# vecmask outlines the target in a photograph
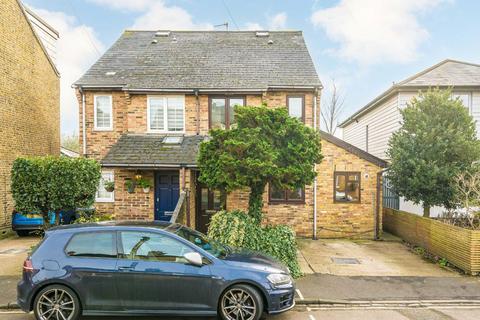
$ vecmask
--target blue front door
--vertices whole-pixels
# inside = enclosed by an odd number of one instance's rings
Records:
[[[155,176],[155,220],[169,221],[171,217],[179,198],[179,175],[178,171],[158,171]]]

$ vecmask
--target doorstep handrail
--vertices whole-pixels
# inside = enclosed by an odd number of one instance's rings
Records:
[[[186,192],[185,191],[181,191],[177,203],[170,220],[171,223],[175,223],[177,220],[181,211],[185,204],[186,194]]]

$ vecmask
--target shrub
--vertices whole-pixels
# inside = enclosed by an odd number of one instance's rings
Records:
[[[286,265],[289,269],[293,277],[298,278],[301,274],[297,259],[297,247],[295,233],[290,227],[283,225],[262,227],[256,222],[255,218],[239,210],[232,211],[220,211],[213,216],[209,225],[208,236],[213,239],[230,246],[262,252],[275,258]]]
[[[15,202],[15,209],[20,212],[42,214],[44,219],[44,228],[49,228],[49,212],[57,212],[56,224],[59,224],[59,214],[60,210],[74,209],[81,207],[89,207],[94,201],[101,175],[100,170],[100,164],[93,159],[57,157],[49,156],[45,157],[17,158],[14,162],[12,167],[11,184],[12,196]]]
[[[97,215],[95,211],[96,210],[84,210],[78,212],[78,216],[74,222],[76,224],[92,223],[104,221],[108,221],[113,220],[113,216],[111,215]]]

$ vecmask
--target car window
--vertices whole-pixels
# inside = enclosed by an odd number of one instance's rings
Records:
[[[180,226],[175,230],[173,230],[174,233],[183,238],[187,240],[191,243],[200,248],[208,252],[216,257],[221,259],[225,258],[228,254],[228,248],[225,246],[213,240],[209,239],[201,233],[184,226]]]
[[[167,236],[155,233],[145,232],[134,232],[127,231],[125,232],[120,232],[120,237],[122,249],[122,253],[120,253],[120,257],[125,259],[140,260],[154,261],[171,262],[184,263],[188,262],[183,258],[184,254],[191,252],[195,252],[191,248],[176,240]]]
[[[69,242],[65,250],[68,256],[77,257],[92,257],[115,258],[117,257],[115,236],[115,232],[87,232],[83,233],[79,233],[74,235]]]

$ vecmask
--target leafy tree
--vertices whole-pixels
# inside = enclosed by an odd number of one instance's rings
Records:
[[[49,212],[56,212],[56,224],[59,224],[59,212],[63,209],[74,209],[80,207],[89,207],[94,201],[96,191],[101,177],[100,166],[95,160],[80,158],[73,159],[69,158],[47,156],[49,157],[17,158],[14,162],[12,169],[12,179],[11,188],[16,210],[20,212],[35,213],[39,213],[43,215],[45,228],[49,226],[48,217]]]
[[[314,164],[321,161],[321,147],[319,134],[296,119],[289,116],[286,108],[273,109],[263,105],[258,107],[248,106],[237,106],[235,110],[236,114],[236,125],[229,130],[215,129],[210,131],[211,139],[201,145],[198,159],[200,170],[200,181],[206,184],[210,187],[230,192],[238,189],[249,188],[249,214],[256,218],[256,222],[261,222],[263,202],[263,195],[266,185],[269,183],[279,188],[298,188],[311,183],[315,176]]]
[[[387,174],[397,193],[416,204],[423,203],[424,216],[429,217],[431,206],[439,205],[449,208],[455,207],[455,189],[454,184],[455,176],[464,171],[480,158],[480,145],[476,137],[475,122],[459,99],[452,99],[450,90],[431,89],[426,92],[420,92],[418,98],[414,98],[404,109],[400,111],[403,119],[401,128],[390,138],[387,154],[391,161],[390,169]]]
[[[65,148],[72,151],[79,152],[80,150],[79,138],[77,133],[75,132],[74,132],[70,135],[63,135],[61,139],[61,146]]]

